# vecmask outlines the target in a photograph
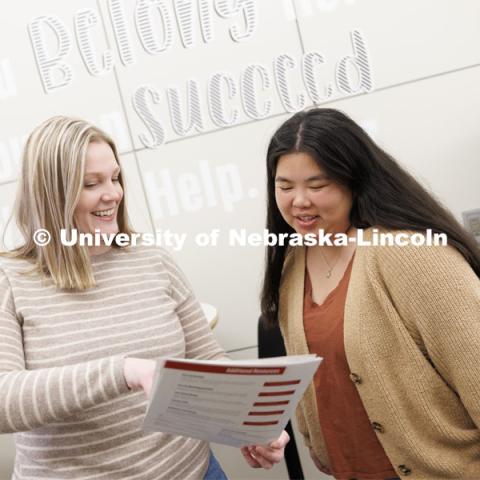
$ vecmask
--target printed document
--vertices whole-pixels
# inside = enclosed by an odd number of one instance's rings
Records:
[[[265,445],[278,438],[294,411],[305,390],[308,386],[322,359],[314,355],[292,356],[250,360],[219,360],[205,361],[169,358],[159,360],[143,426],[145,430],[162,432],[196,438],[236,447],[247,445]]]

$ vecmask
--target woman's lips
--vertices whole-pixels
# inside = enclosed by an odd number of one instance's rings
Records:
[[[111,215],[107,216],[103,216],[92,214],[97,220],[104,222],[110,222],[115,219],[116,215],[116,209]]]
[[[296,216],[295,219],[296,223],[300,226],[304,228],[308,228],[313,226],[317,220],[319,216],[310,216],[304,215],[306,216]]]
[[[95,216],[96,219],[103,222],[109,222],[115,219],[115,214],[110,215],[112,216],[106,216],[98,217],[100,216]]]

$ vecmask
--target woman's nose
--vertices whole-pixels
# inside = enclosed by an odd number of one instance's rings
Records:
[[[122,198],[123,192],[122,188],[121,188],[120,184],[114,184],[112,183],[106,187],[102,195],[102,199],[105,201],[114,201],[118,202]]]
[[[293,200],[293,206],[299,208],[303,207],[304,208],[310,206],[311,203],[306,192],[300,191],[300,190],[296,192],[296,193]]]

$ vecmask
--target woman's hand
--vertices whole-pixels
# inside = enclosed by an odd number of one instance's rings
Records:
[[[316,467],[322,472],[328,475],[332,475],[331,471],[328,466],[323,465],[318,459],[312,448],[310,448],[310,455]]]
[[[139,389],[143,389],[147,397],[149,396],[152,385],[156,365],[156,361],[136,358],[126,358],[124,362],[124,374],[125,380],[129,388],[133,390]]]
[[[263,468],[268,469],[272,468],[275,464],[280,462],[284,457],[284,449],[290,438],[287,432],[283,431],[279,438],[268,445],[268,447],[256,446],[247,446],[241,448],[241,452],[249,465],[254,468]]]

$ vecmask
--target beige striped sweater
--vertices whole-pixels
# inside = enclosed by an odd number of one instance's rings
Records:
[[[123,376],[123,358],[127,356],[153,359],[164,356],[210,359],[225,356],[213,336],[200,307],[183,275],[167,252],[157,248],[136,247],[127,249],[114,249],[103,255],[92,257],[92,266],[97,283],[96,288],[83,292],[58,291],[50,279],[21,275],[30,265],[24,260],[0,259],[0,433],[15,432],[16,454],[13,480],[63,479],[104,480],[125,479],[138,480],[202,478],[208,466],[209,448],[206,442],[166,434],[142,432],[141,427],[146,407],[144,391],[129,391]]]

